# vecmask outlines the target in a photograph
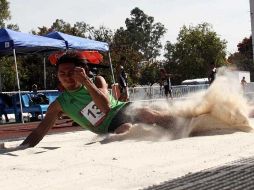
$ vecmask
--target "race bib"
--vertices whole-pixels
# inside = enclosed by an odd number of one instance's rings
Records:
[[[98,126],[103,120],[105,116],[106,115],[102,112],[100,110],[95,104],[93,101],[89,103],[86,107],[81,110],[81,114],[88,119],[90,123],[94,126]]]

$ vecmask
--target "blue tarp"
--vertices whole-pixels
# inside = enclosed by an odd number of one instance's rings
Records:
[[[63,33],[55,31],[46,35],[46,37],[62,40],[64,40],[68,49],[72,49],[87,50],[96,50],[105,52],[109,51],[109,47],[108,43],[104,42],[97,41],[84,38],[70,35]]]
[[[8,55],[13,54],[13,48],[17,54],[27,53],[31,53],[47,51],[53,50],[66,49],[65,41],[53,39],[41,36],[34,35],[15,31],[8,29],[3,28],[1,29],[0,30],[0,55]]]

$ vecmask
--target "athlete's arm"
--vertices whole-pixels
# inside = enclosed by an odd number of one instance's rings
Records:
[[[104,78],[100,76],[97,76],[95,80],[95,85],[88,77],[84,69],[80,67],[76,67],[75,70],[75,76],[77,81],[78,81],[86,87],[93,100],[99,109],[104,113],[108,113],[110,110],[110,103],[108,91],[108,86]]]
[[[95,84],[98,89],[102,92],[104,92],[102,93],[108,96],[109,95],[108,90],[108,85],[105,80],[102,76],[96,76],[95,79]]]
[[[20,146],[33,147],[39,143],[50,129],[51,128],[52,128],[58,116],[61,111],[61,107],[57,100],[50,104],[50,105],[46,113],[45,117],[40,123],[37,128],[30,133],[28,137],[24,140]]]

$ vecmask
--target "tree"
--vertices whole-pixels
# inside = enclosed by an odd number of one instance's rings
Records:
[[[228,57],[228,62],[229,62],[238,69],[241,70],[246,71],[250,71],[251,81],[253,81],[254,79],[254,75],[253,77],[254,71],[254,67],[253,56],[252,49],[253,51],[252,44],[252,37],[250,36],[249,38],[245,37],[237,46],[238,47],[238,51],[232,54]]]
[[[102,38],[102,34],[110,36],[111,30],[108,29],[102,26],[98,29],[97,30],[92,26],[84,22],[76,22],[73,26],[69,23],[61,19],[56,19],[50,27],[42,26],[44,27],[38,27],[39,32],[33,31],[32,31],[34,34],[43,35],[53,31],[57,31],[72,35],[90,39],[93,39],[98,40],[95,38]]]
[[[176,43],[174,44],[167,42],[165,46],[165,64],[170,70],[170,72],[179,76],[177,83],[180,83],[182,80],[196,78],[207,77],[208,72],[212,65],[214,64],[218,67],[226,63],[226,41],[219,38],[216,32],[213,31],[211,26],[207,23],[203,23],[196,26],[188,26],[190,27],[183,26],[180,31]]]
[[[5,21],[9,20],[11,17],[11,15],[9,9],[9,2],[5,0],[0,0],[0,27],[3,28],[5,27]]]
[[[106,26],[101,26],[97,29],[94,29],[92,33],[93,39],[98,40],[96,41],[101,41],[106,42],[110,44],[112,43],[113,35],[114,35],[111,29],[104,27]]]
[[[131,12],[131,18],[126,18],[125,22],[126,28],[121,27],[115,31],[111,45],[112,59],[115,68],[117,64],[120,64],[121,57],[127,57],[127,63],[124,67],[129,75],[128,81],[131,86],[137,84],[143,83],[145,81],[152,81],[152,77],[150,80],[151,75],[144,75],[142,79],[141,78],[144,68],[146,68],[146,63],[150,63],[154,62],[156,58],[160,55],[160,50],[162,46],[160,40],[166,31],[165,27],[160,23],[154,23],[154,18],[145,14],[143,11],[138,8],[134,8]],[[145,80],[144,76],[148,77]]]
[[[154,83],[158,83],[159,81],[159,64],[157,63],[153,63],[151,64],[144,64],[146,65],[142,68],[140,74],[141,72],[140,83],[142,85],[148,85],[152,86]]]
[[[15,90],[16,81],[15,78],[15,69],[13,68],[14,64],[13,58],[11,57],[0,57],[1,68],[0,71],[0,90],[6,91],[9,90]],[[6,0],[0,0],[0,28],[8,28],[13,29],[18,31],[19,29],[19,27],[15,24],[6,24],[6,21],[9,21],[11,18],[11,14],[9,8],[9,2]]]
[[[249,59],[253,59],[253,54],[252,50],[253,52],[252,43],[252,37],[250,36],[249,38],[245,38],[237,45],[238,49],[238,52],[243,55],[247,58]]]
[[[129,86],[135,85],[135,84],[139,83],[139,77],[138,73],[139,69],[139,64],[142,60],[142,56],[141,52],[138,51],[133,48],[132,48],[128,34],[128,32],[122,27],[120,27],[115,33],[113,37],[112,44],[111,42],[110,48],[112,59],[113,67],[116,68],[118,64],[122,64],[121,61],[122,58],[126,58],[126,61],[124,65],[125,69],[125,70],[128,74],[128,82]]]
[[[131,18],[127,18],[125,21],[126,27],[126,31],[129,38],[129,45],[137,51],[139,51],[143,54],[144,58],[143,61],[149,61],[150,59],[154,59],[158,56],[160,55],[160,50],[162,47],[162,45],[160,41],[161,37],[165,34],[166,30],[163,24],[159,23],[154,23],[154,17],[146,15],[143,11],[136,7],[131,12]]]
[[[13,57],[1,57],[0,59],[1,67],[0,71],[1,83],[1,87],[0,89],[3,91],[12,91],[17,90],[16,83],[16,79],[14,61]]]

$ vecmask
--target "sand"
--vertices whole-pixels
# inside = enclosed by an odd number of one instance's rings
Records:
[[[239,132],[233,134],[206,136],[201,136],[168,141],[153,141],[127,140],[110,142],[103,144],[99,141],[103,139],[87,131],[81,131],[62,134],[47,135],[37,147],[11,152],[2,153],[0,156],[0,167],[1,173],[0,178],[2,190],[53,189],[66,190],[73,189],[141,189],[174,178],[193,172],[223,164],[227,162],[246,157],[253,156],[254,150],[252,147],[254,143],[254,134]],[[7,146],[18,144],[18,140],[6,143]]]

